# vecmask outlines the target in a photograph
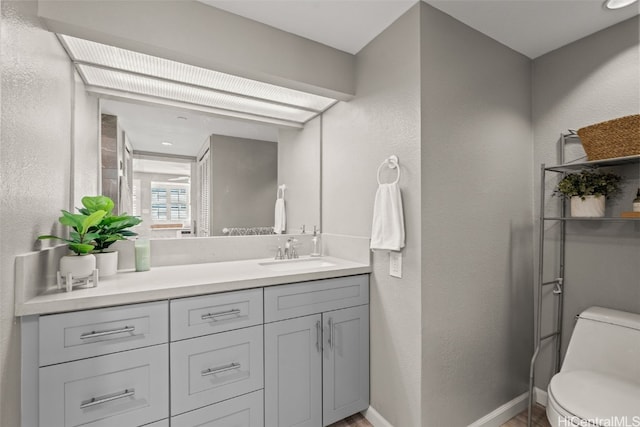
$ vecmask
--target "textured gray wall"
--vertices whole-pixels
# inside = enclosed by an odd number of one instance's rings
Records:
[[[539,181],[539,167],[540,163],[557,164],[559,160],[557,148],[560,133],[617,117],[640,113],[640,41],[639,18],[636,17],[580,40],[536,59],[533,63],[533,118],[535,141],[534,162],[536,170],[535,183]],[[640,312],[640,228],[637,224],[570,223],[567,230],[566,286],[563,349],[565,349],[574,325],[573,316],[593,304],[617,309]],[[608,214],[617,215],[623,210],[630,210],[634,191],[638,186],[638,168],[626,168],[623,173],[627,179],[626,193],[609,203]],[[557,225],[549,222],[545,233],[549,238],[545,247],[545,281],[557,275]],[[553,360],[550,341],[538,362],[536,385],[545,390],[552,373]],[[545,292],[543,319],[545,333],[552,331],[554,297]],[[557,207],[557,201],[549,196],[557,180],[548,178],[546,197],[551,214]],[[573,146],[569,160],[584,154],[580,147]],[[537,213],[540,196],[537,183],[534,188]]]
[[[285,195],[286,201],[287,227],[290,233],[298,233],[304,223],[308,232],[312,232],[314,224],[320,228],[320,178],[321,120],[320,116],[304,124],[304,128],[300,130],[294,129],[280,129],[278,133],[278,185],[286,184],[287,188]]]
[[[210,236],[221,235],[223,227],[241,227],[270,226],[274,224],[274,212],[277,184],[277,144],[269,141],[263,141],[216,135],[212,135],[210,156],[212,177],[210,193],[211,209],[211,223]]]
[[[80,113],[74,117],[78,127],[73,127],[72,116],[73,94],[79,93],[71,64],[55,36],[44,30],[36,16],[36,1],[2,1],[0,53],[1,51],[1,101],[0,178],[3,196],[0,202],[0,321],[0,424],[4,427],[18,427],[20,423],[20,337],[18,323],[13,315],[14,289],[14,256],[35,249],[37,235],[63,232],[57,224],[60,209],[68,209],[72,202],[70,170],[72,166],[72,128],[75,134],[76,160],[83,165],[76,168],[83,177],[93,176],[93,182],[83,180],[75,186],[79,191],[95,192],[97,185],[97,160],[94,155],[84,159],[86,147],[82,146],[83,135],[97,132],[97,128],[90,130],[91,123],[97,124],[96,105],[87,108],[87,115]],[[94,104],[90,98],[77,98],[78,105]]]
[[[423,426],[465,426],[526,391],[531,348],[532,242],[532,135],[530,121],[530,60],[424,3],[421,16],[422,88],[422,305],[423,348],[422,376]]]
[[[402,171],[400,186],[402,190],[407,237],[403,257],[403,279],[390,278],[388,253],[373,253],[373,272],[371,276],[370,316],[371,340],[371,405],[394,426],[421,426],[420,409],[422,402],[420,392],[421,349],[420,264],[421,257],[420,238],[420,119],[419,6],[414,6],[356,55],[357,83],[355,99],[347,103],[340,102],[325,113],[323,119],[322,207],[323,233],[370,237],[374,196],[377,188],[376,173],[379,164],[392,153],[398,155]]]

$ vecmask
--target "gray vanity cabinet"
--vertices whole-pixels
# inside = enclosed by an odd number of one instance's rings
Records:
[[[153,302],[39,316],[28,316],[22,319],[22,368],[23,426],[54,426],[191,427],[197,426],[226,427],[322,427],[366,409],[369,402],[369,276],[365,274]]]
[[[265,289],[265,321],[270,323],[265,324],[265,427],[322,427],[366,409],[369,403],[369,327],[368,276],[362,275],[329,280],[320,288],[308,282],[274,287]],[[310,315],[273,321],[279,318],[309,313]]]

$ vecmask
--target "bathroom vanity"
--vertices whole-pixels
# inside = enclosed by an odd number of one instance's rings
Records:
[[[98,287],[63,293],[53,290],[16,305],[22,325],[23,426],[202,426],[325,426],[369,407],[369,266],[336,258],[316,259],[283,261],[253,260],[161,267],[142,273],[124,271],[100,283]]]

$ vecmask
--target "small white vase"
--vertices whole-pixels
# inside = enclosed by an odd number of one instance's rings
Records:
[[[585,196],[585,200],[582,200],[580,196],[571,197],[571,217],[604,217],[605,213],[605,202],[606,198],[603,196]]]
[[[117,250],[112,252],[98,252],[94,254],[96,258],[96,265],[99,272],[99,277],[104,277],[114,275],[117,273],[118,259],[118,254]]]
[[[74,279],[85,278],[91,276],[96,268],[96,257],[92,254],[88,254],[86,255],[71,255],[63,256],[60,260],[60,273],[65,278],[70,272]]]

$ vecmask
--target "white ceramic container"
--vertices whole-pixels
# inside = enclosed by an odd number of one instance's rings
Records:
[[[585,196],[585,200],[583,200],[578,196],[571,197],[571,217],[604,217],[605,213],[605,196]]]

